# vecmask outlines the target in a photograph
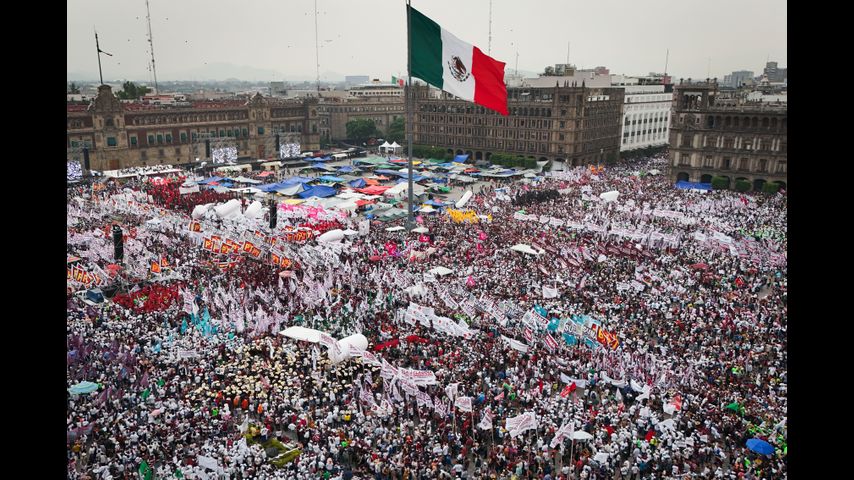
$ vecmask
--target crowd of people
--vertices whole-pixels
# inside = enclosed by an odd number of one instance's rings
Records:
[[[124,245],[128,261],[168,265],[168,275],[128,269],[118,274],[138,285],[109,302],[92,306],[71,293],[67,299],[67,376],[68,478],[102,478],[477,479],[787,478],[787,338],[786,195],[678,191],[663,177],[642,173],[661,166],[661,159],[648,159],[592,172],[582,168],[532,181],[478,186],[465,208],[478,214],[458,223],[442,212],[417,217],[429,235],[386,230],[402,221],[385,224],[350,214],[339,220],[359,234],[331,244],[315,240],[283,245],[286,228],[329,220],[281,217],[273,236],[259,219],[256,228],[279,240],[274,249],[294,261],[286,270],[240,252],[224,255],[205,250],[202,238],[216,233],[247,239],[255,229],[202,220],[202,233],[187,228],[194,205],[213,201],[202,193],[171,201],[163,187],[131,183],[140,193],[131,202],[115,184],[95,192],[79,186],[68,193],[68,252],[96,271],[109,272],[111,239],[98,233],[119,214],[125,230],[137,229]],[[292,325],[313,328],[338,339],[361,332],[369,342],[367,350],[351,349],[340,362],[325,345],[287,338],[279,333]],[[300,452],[292,461],[276,464],[275,440]],[[754,437],[770,444],[773,453],[761,454],[746,445]],[[424,371],[434,380],[416,384],[400,372]],[[71,393],[84,381],[98,385],[91,393]],[[603,202],[599,193],[620,191],[617,201]],[[529,244],[536,255],[509,248]],[[453,272],[447,275],[429,273],[439,265]]]

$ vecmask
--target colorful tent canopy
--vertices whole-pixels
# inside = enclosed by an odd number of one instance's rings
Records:
[[[315,197],[324,198],[333,196],[337,193],[336,189],[328,186],[316,185],[298,194],[302,198],[306,198]]]

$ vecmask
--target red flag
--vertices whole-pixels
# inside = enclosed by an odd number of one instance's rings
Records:
[[[655,430],[651,429],[646,433],[645,437],[645,441],[649,442],[654,436],[655,434]]]

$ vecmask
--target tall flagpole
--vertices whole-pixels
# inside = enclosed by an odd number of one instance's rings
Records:
[[[414,202],[413,195],[413,127],[413,109],[414,93],[412,88],[411,61],[411,38],[410,7],[410,0],[407,0],[407,35],[408,83],[405,89],[407,96],[406,101],[407,121],[408,133],[407,131],[408,151],[408,201],[407,230],[414,228],[413,207]]]

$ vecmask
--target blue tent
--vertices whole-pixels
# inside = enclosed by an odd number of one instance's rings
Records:
[[[460,163],[464,163],[469,157],[469,155],[468,154],[464,154],[462,155],[456,155],[454,159],[454,162]]]
[[[316,185],[298,194],[300,198],[318,197],[323,198],[334,196],[337,192],[336,189],[328,186]]]
[[[204,180],[196,182],[196,183],[201,185],[210,183],[214,182],[218,182],[225,179],[224,177],[218,177],[214,176]]]
[[[342,178],[329,175],[320,176],[317,180],[324,182],[329,182],[340,183],[345,181],[346,180]]]
[[[418,182],[427,178],[416,174],[411,178],[413,178],[413,182]],[[398,179],[396,183],[399,183],[408,182],[408,177],[406,176],[401,177],[403,178]]]
[[[451,168],[455,165],[451,162],[446,162],[448,163],[444,163],[436,165],[438,167],[447,168]]]
[[[397,170],[383,169],[382,169],[375,170],[375,173],[393,175],[399,175],[399,171]]]
[[[278,190],[286,186],[281,183],[271,183],[269,184],[265,184],[256,186],[256,189],[257,188],[265,192],[273,192]]]
[[[315,178],[299,176],[295,176],[287,179],[281,182],[281,184],[286,185],[292,185],[298,183],[308,183],[315,180],[313,179]]]
[[[321,163],[316,163],[312,165],[311,164],[310,168],[328,171],[333,169],[330,167],[328,167]]]
[[[442,207],[446,206],[446,203],[443,202],[439,202],[435,200],[429,200],[425,202],[422,203],[426,203],[425,204],[437,207]]]
[[[358,178],[360,179],[356,179],[349,182],[348,183],[349,186],[355,188],[362,188],[366,186],[366,183],[364,179]]]
[[[712,190],[711,183],[690,182],[684,181],[680,181],[675,184],[676,189],[687,189],[708,190]]]
[[[219,184],[224,187],[229,187],[229,188],[234,186],[235,185],[231,182],[226,182]]]
[[[355,170],[354,167],[345,165],[346,166],[342,166],[338,167],[339,172],[346,173],[350,173],[354,171]]]

